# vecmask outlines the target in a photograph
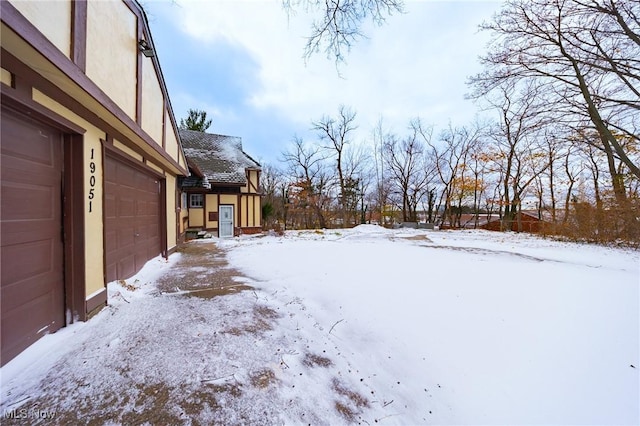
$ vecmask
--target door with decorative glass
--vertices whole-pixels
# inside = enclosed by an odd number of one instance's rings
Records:
[[[224,238],[233,237],[234,233],[233,209],[233,205],[219,205],[219,237]]]

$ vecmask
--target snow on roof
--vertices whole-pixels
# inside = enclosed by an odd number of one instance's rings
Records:
[[[260,169],[260,165],[242,150],[242,141],[240,137],[212,134],[189,130],[179,130],[184,152],[190,164],[196,167],[203,175],[203,181],[214,184],[219,183],[247,185],[245,170],[250,169]]]

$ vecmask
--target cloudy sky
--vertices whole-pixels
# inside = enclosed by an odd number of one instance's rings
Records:
[[[171,1],[142,1],[149,18],[151,29],[176,118],[184,118],[190,108],[205,110],[214,121],[208,132],[242,137],[245,151],[264,162],[275,163],[295,135],[311,141],[315,138],[310,124],[326,115],[335,115],[341,103],[357,111],[356,143],[366,142],[379,118],[396,133],[404,133],[410,119],[420,117],[424,123],[434,126],[436,134],[449,124],[464,125],[473,120],[478,108],[465,98],[467,77],[479,71],[477,56],[483,53],[489,35],[477,32],[478,25],[499,10],[502,1],[444,0],[406,1],[405,13],[391,16],[383,26],[365,25],[368,38],[359,41],[347,56],[347,62],[337,68],[334,60],[321,53],[304,62],[302,55],[313,16],[301,8],[291,17],[282,9],[282,0],[209,1],[175,0]]]

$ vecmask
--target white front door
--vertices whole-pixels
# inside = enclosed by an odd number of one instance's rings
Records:
[[[219,205],[219,238],[233,237],[234,235],[233,207],[232,205]]]

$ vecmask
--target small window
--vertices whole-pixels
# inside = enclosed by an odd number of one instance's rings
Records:
[[[181,202],[180,207],[182,208],[186,208],[187,206],[187,193],[183,193],[185,192],[181,193]]]
[[[192,208],[202,208],[203,206],[203,201],[204,197],[203,194],[190,194],[190,200],[189,207]]]

